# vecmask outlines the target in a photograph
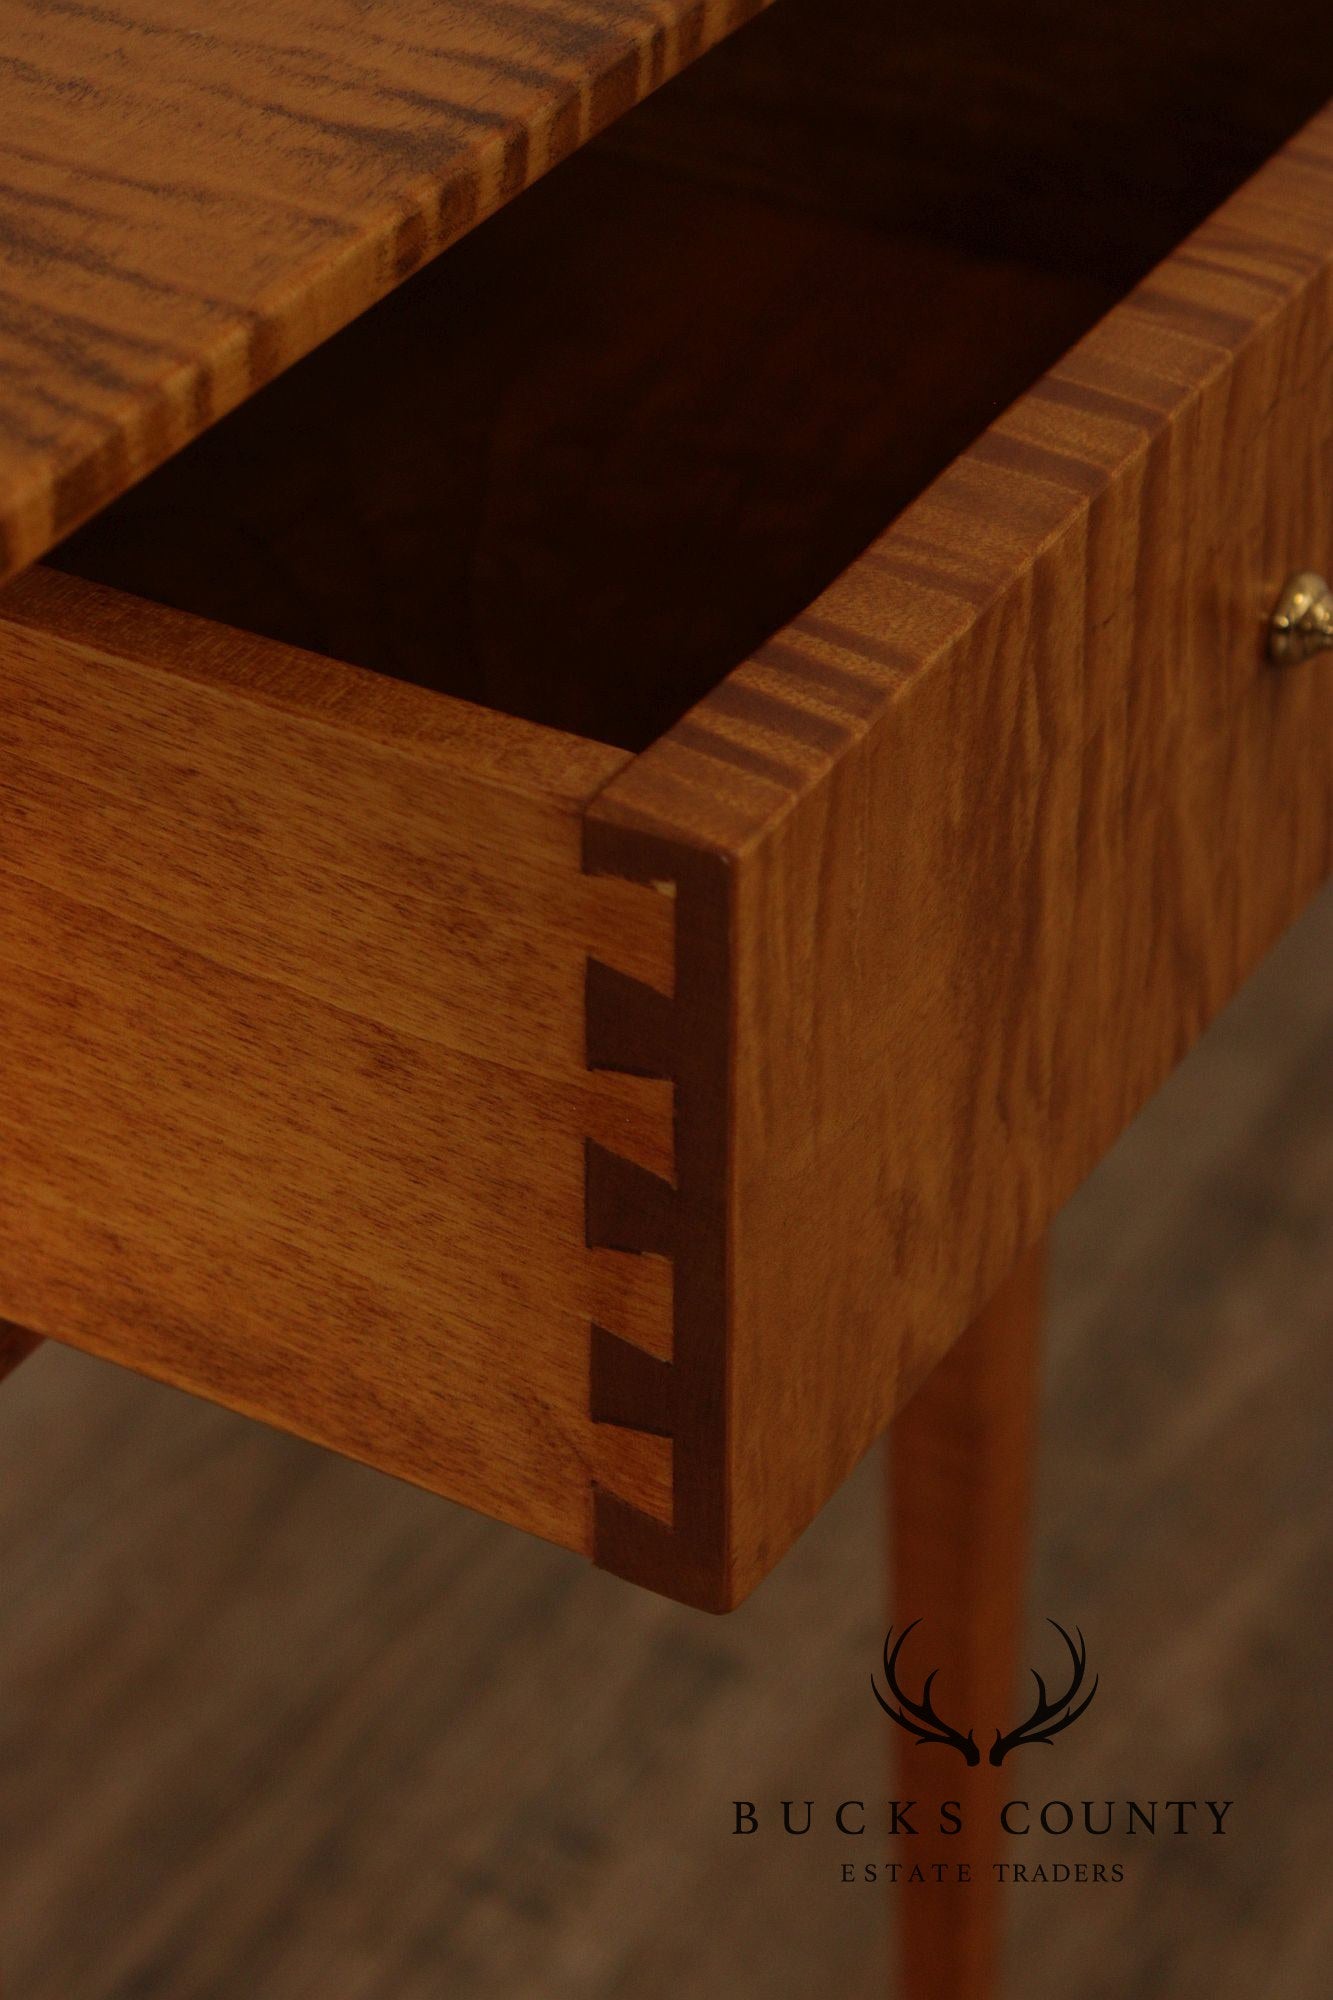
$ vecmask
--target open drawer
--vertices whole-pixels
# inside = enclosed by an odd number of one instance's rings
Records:
[[[734,1605],[779,1557],[1323,877],[1333,810],[1333,663],[1269,664],[1265,622],[1290,571],[1333,566],[1333,114],[1333,31],[1326,6],[1117,8],[949,3],[912,24],[863,0],[784,0],[120,499],[0,599],[0,1316],[260,1416],[578,1550],[632,1579],[711,1609]]]

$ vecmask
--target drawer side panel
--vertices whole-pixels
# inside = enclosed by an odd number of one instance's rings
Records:
[[[582,1037],[587,956],[613,947],[627,973],[670,985],[671,928],[650,891],[586,877],[580,854],[582,800],[620,756],[575,744],[491,717],[486,747],[464,715],[456,743],[411,690],[396,734],[392,692],[340,668],[288,658],[305,704],[274,700],[284,650],[237,639],[225,675],[199,665],[226,637],[207,627],[185,669],[196,622],[143,611],[142,651],[107,649],[104,593],[90,593],[84,642],[78,640],[77,585],[57,579],[50,630],[28,579],[0,637],[0,1316],[268,1420],[573,1548],[590,1551],[593,1484],[612,1481],[651,1517],[670,1513],[669,1447],[595,1426],[588,1407],[589,1323],[598,1314],[656,1322],[662,1306],[650,1287],[603,1270],[584,1244],[584,1151],[591,1138],[658,1172],[671,1160],[670,1091],[650,1079],[588,1072]]]

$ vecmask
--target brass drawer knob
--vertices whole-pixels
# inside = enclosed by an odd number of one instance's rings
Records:
[[[1333,591],[1323,576],[1312,571],[1302,571],[1292,575],[1284,586],[1269,623],[1269,657],[1273,662],[1286,665],[1298,663],[1321,651],[1333,649]]]

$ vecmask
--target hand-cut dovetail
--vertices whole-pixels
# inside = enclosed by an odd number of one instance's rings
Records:
[[[657,1175],[589,1140],[585,1147],[586,1181],[585,1237],[588,1247],[672,1256],[676,1245],[676,1194],[671,1185]]]
[[[673,998],[597,964],[588,966],[586,1044],[589,1067],[664,1078],[674,1085],[674,1161],[669,1182],[590,1140],[586,1146],[586,1239],[590,1248],[655,1254],[671,1261],[669,1362],[590,1322],[590,1410],[594,1421],[670,1440],[672,1499],[670,1523],[649,1514],[597,1481],[593,1482],[592,1554],[600,1567],[698,1607],[721,1610],[732,1602],[727,1517],[727,1244],[728,1104],[731,887],[724,859],[667,837],[594,817],[584,822],[584,870],[672,892],[675,917]]]
[[[668,1079],[674,1076],[676,1015],[672,1001],[652,987],[596,959],[588,959],[586,981],[586,1059],[589,1070],[608,1070],[647,1077]]]
[[[671,1365],[594,1323],[591,1332],[591,1414],[594,1422],[618,1425],[662,1437],[674,1435],[675,1375]]]

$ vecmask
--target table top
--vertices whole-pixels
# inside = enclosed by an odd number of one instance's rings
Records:
[[[746,18],[766,0],[550,0],[257,0],[0,0],[0,580],[14,573]]]

